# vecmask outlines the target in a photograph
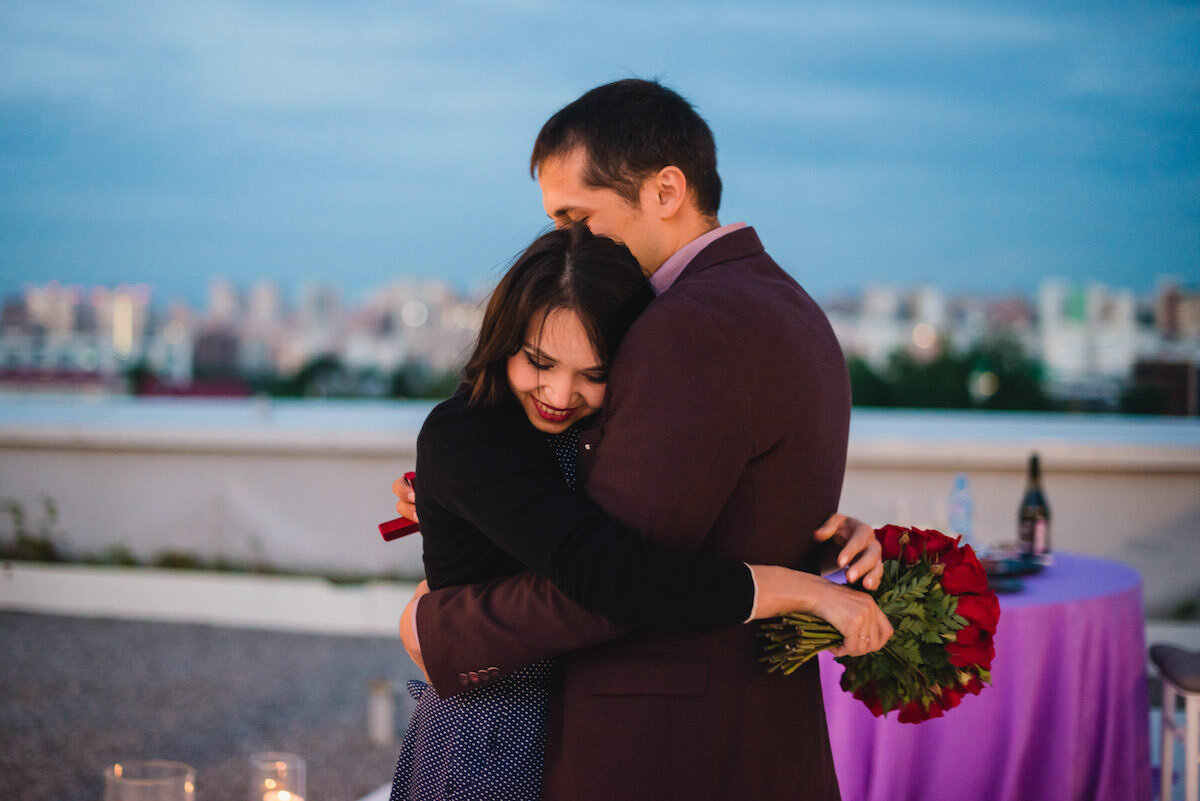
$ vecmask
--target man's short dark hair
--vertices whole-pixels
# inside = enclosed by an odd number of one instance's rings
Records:
[[[611,189],[630,203],[637,204],[642,183],[646,177],[669,165],[682,170],[700,213],[715,218],[719,209],[722,186],[717,170],[715,141],[707,124],[684,97],[652,80],[626,79],[596,87],[554,114],[543,126],[535,142],[530,163],[531,176],[549,159],[565,156],[579,146],[585,148],[589,160],[582,180],[591,187]]]

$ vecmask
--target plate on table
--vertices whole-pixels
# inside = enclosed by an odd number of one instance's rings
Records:
[[[1024,579],[1013,576],[1004,576],[988,575],[988,587],[998,594],[1010,594],[1019,592],[1024,589]]]
[[[985,556],[980,557],[980,562],[989,578],[1014,578],[1036,574],[1042,571],[1046,565],[1046,560],[1038,556],[1024,553],[1016,549],[1002,548],[990,549]]]

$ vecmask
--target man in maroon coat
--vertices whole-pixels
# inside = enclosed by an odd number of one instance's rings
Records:
[[[824,314],[803,289],[766,254],[753,228],[717,221],[721,189],[711,131],[685,99],[654,82],[627,79],[592,90],[550,118],[537,138],[531,161],[547,214],[559,225],[582,223],[625,244],[650,276],[658,297],[631,329],[613,363],[600,427],[583,435],[588,493],[613,515],[653,540],[755,563],[800,567],[814,574],[796,593],[796,607],[836,620],[839,593],[819,573],[822,557],[813,531],[832,534],[844,472],[850,409],[849,385],[842,353]],[[422,659],[434,688],[445,697],[542,658],[563,653],[548,725],[544,794],[546,799],[837,799],[839,794],[829,746],[816,661],[788,677],[764,671],[754,626],[735,626],[702,632],[665,629],[628,634],[568,601],[542,578],[524,575],[490,585],[446,588],[422,597],[414,612]],[[846,653],[862,653],[883,646],[891,627],[876,620],[845,627]],[[863,552],[851,570],[878,580],[878,551],[868,531],[841,543],[845,559]],[[778,578],[768,569],[753,572],[760,591]]]

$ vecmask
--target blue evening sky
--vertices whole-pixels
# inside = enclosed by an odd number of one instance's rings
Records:
[[[560,3],[526,0],[427,3],[206,1],[176,2],[9,0],[0,5],[0,293],[16,292],[25,282],[151,283],[158,298],[202,299],[210,276],[279,280],[289,291],[307,280],[339,284],[351,298],[399,276],[436,274],[463,288],[481,288],[546,222],[526,165],[531,142],[545,117],[593,85],[632,75],[659,78],[692,99],[715,130],[726,189],[721,220],[751,222],[777,260],[818,296],[871,283],[935,282],[951,290],[1032,291],[1044,275],[1149,289],[1161,273],[1200,278],[1200,5],[1149,2],[877,3]]]

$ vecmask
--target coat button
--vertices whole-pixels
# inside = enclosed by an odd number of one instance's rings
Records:
[[[474,684],[478,684],[480,680],[479,672],[474,671],[469,672],[469,678],[470,682]]]
[[[489,667],[487,670],[488,674],[493,678],[498,678],[501,674],[501,670],[497,667]]]
[[[465,673],[461,673],[457,675],[460,685],[465,686],[469,684],[469,676]]]

